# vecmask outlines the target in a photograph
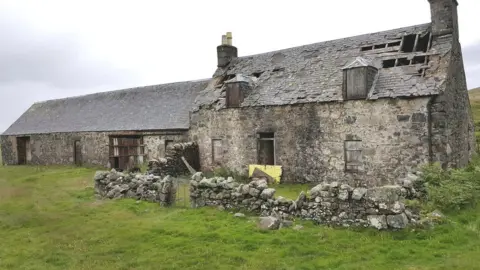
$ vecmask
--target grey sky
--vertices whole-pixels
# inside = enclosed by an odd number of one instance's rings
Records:
[[[239,55],[247,55],[366,33],[430,22],[430,13],[428,0],[404,0],[392,9],[392,1],[378,0],[350,0],[328,1],[324,0],[268,1],[229,1],[189,0],[163,1],[151,0],[124,1],[104,0],[100,1],[28,0],[0,0],[0,132],[4,130],[34,102],[44,100],[137,86],[207,78],[212,75],[216,67],[216,47],[225,31],[233,31],[233,44],[239,48]],[[459,14],[461,39],[469,89],[480,85],[480,47],[480,33],[477,28],[480,0],[459,0]]]

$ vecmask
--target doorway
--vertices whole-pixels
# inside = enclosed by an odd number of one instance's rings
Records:
[[[74,159],[75,165],[80,166],[82,165],[82,147],[80,141],[81,140],[75,140],[74,143]]]
[[[18,161],[18,165],[26,165],[28,160],[27,159],[30,141],[30,138],[28,137],[17,137],[17,149]]]

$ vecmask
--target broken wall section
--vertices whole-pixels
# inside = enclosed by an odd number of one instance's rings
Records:
[[[148,164],[148,173],[159,176],[166,176],[168,175],[176,177],[176,176],[189,174],[190,170],[182,159],[183,158],[193,169],[198,170],[200,169],[199,159],[198,144],[194,142],[188,142],[184,143],[176,143],[171,145],[167,147],[165,154],[165,158],[161,158],[155,159],[150,160]]]
[[[236,182],[231,178],[226,179],[217,177],[208,179],[203,177],[202,173],[197,173],[192,178],[190,185],[190,201],[193,208],[208,206],[221,206],[227,209],[240,209],[264,216],[273,216],[284,219],[291,219],[298,218],[306,220],[312,220],[319,224],[324,224],[347,227],[351,226],[372,227],[379,229],[404,229],[408,224],[416,222],[418,217],[405,208],[404,199],[415,194],[411,181],[407,180],[401,181],[403,185],[396,185],[371,188],[353,188],[345,183],[341,185],[337,182],[318,184],[307,193],[301,192],[295,201],[281,197],[274,197],[276,190],[268,187],[266,180],[260,179],[255,180],[248,184],[241,184]]]

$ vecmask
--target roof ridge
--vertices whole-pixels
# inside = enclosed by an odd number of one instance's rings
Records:
[[[87,94],[72,96],[61,98],[52,99],[34,102],[32,106],[34,105],[38,105],[50,102],[58,101],[75,99],[87,97],[92,96],[96,96],[109,94],[116,93],[131,91],[135,90],[139,90],[143,88],[146,88],[158,86],[165,86],[178,84],[193,83],[199,83],[211,80],[208,78],[204,78],[206,79],[191,80],[187,81],[180,81],[172,82],[161,84],[155,84],[139,86],[119,89],[114,90],[110,90],[99,92],[98,92]]]
[[[267,54],[274,53],[282,52],[290,50],[309,46],[322,44],[323,43],[334,42],[349,39],[361,37],[365,36],[378,34],[386,32],[395,31],[399,31],[403,29],[407,30],[412,28],[419,27],[417,28],[428,26],[432,24],[430,23],[422,23],[424,24],[419,24],[390,29],[385,30],[381,31],[371,32],[357,35],[334,39],[317,42],[290,47],[282,49],[265,52],[242,56],[238,57],[239,58],[246,58],[258,56]]]

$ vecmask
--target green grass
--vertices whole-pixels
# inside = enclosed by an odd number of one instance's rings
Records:
[[[305,229],[301,231],[286,229],[275,231],[260,231],[250,219],[235,219],[231,213],[210,208],[195,209],[175,208],[166,209],[150,203],[137,203],[133,200],[96,201],[92,184],[94,169],[58,167],[22,167],[10,166],[0,168],[0,269],[480,269],[478,261],[480,254],[480,208],[450,216],[451,222],[426,231],[379,232],[374,230],[333,229],[304,222]]]

